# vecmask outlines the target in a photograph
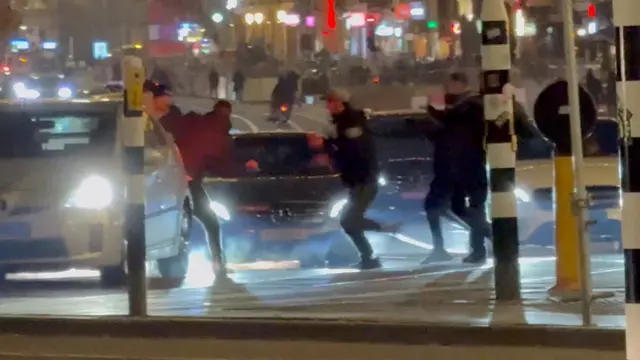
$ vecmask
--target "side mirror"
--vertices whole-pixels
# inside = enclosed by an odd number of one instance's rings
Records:
[[[165,158],[163,154],[159,151],[154,149],[146,148],[144,150],[144,160],[145,166],[154,167],[158,167],[162,165],[165,161]]]

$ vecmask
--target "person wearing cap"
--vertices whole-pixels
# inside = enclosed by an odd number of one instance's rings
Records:
[[[350,237],[360,254],[361,260],[357,265],[360,269],[375,269],[381,266],[379,259],[375,257],[372,247],[365,235],[365,231],[394,232],[398,231],[399,225],[383,225],[364,216],[377,194],[379,170],[374,142],[367,123],[367,119],[364,112],[353,108],[349,102],[349,94],[341,89],[330,89],[324,97],[328,109],[332,118],[328,127],[328,133],[325,138],[310,136],[309,141],[310,146],[315,148],[322,147],[327,150],[336,168],[340,172],[342,180],[348,190],[348,201],[341,214],[341,225],[345,233]]]
[[[143,99],[146,113],[153,118],[158,120],[166,131],[174,135],[183,112],[173,103],[173,96],[168,86],[149,80],[144,83],[143,90],[144,88]]]

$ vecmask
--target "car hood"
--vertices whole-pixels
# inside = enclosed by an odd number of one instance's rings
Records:
[[[534,160],[518,161],[516,172],[518,186],[526,187],[528,189],[533,189],[552,188],[554,184],[553,160],[544,159],[546,160]],[[583,170],[584,180],[586,186],[616,186],[620,183],[617,157],[596,157],[592,158],[585,158]]]
[[[246,208],[262,208],[270,210],[285,207],[294,211],[300,211],[304,212],[315,209],[325,209],[328,203],[336,200],[343,191],[344,187],[341,182],[338,175],[324,176],[280,178],[232,179],[219,179],[206,182],[205,189],[212,200],[220,202],[229,207],[239,210]]]
[[[103,159],[89,158],[68,157],[59,159],[0,159],[0,197],[9,193],[27,192],[38,198],[38,202],[58,199],[65,196],[85,178],[92,175],[100,175],[111,179],[117,176],[114,172],[114,162]]]

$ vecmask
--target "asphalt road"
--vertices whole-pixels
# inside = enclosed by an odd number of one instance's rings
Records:
[[[452,224],[446,225],[449,250],[458,257],[454,261],[424,266],[419,264],[432,248],[429,234],[418,206],[415,217],[407,219],[402,233],[395,235],[372,234],[370,239],[384,266],[382,270],[360,272],[352,269],[298,269],[295,263],[266,262],[254,265],[249,269],[237,268],[232,277],[236,285],[210,288],[214,278],[207,256],[200,252],[192,254],[191,268],[186,281],[182,285],[152,277],[149,281],[149,312],[153,315],[185,315],[189,316],[230,315],[230,310],[243,311],[265,310],[265,306],[283,306],[354,301],[379,301],[428,288],[445,290],[454,287],[459,290],[465,288],[486,289],[491,287],[490,264],[481,267],[464,265],[458,260],[467,252],[467,235],[462,229]],[[97,285],[95,272],[73,270],[64,273],[46,274],[18,274],[0,288],[0,314],[92,315],[125,314],[128,309],[125,289],[102,289]],[[521,272],[525,289],[539,290],[554,284],[554,265],[553,249],[524,247],[522,251]],[[594,287],[605,289],[616,289],[623,286],[623,264],[621,256],[608,254],[606,249],[593,256]],[[233,127],[241,131],[277,130],[273,125],[265,121],[267,105],[238,105],[234,110]],[[292,130],[320,131],[328,116],[322,108],[307,107],[294,110]],[[203,112],[211,109],[212,101],[201,99],[179,99],[178,104],[185,110]],[[355,251],[346,239],[342,239],[346,250],[357,260]],[[195,240],[201,240],[205,233],[197,226],[193,235]],[[155,276],[154,266],[149,264],[149,274]],[[384,218],[384,214],[373,212],[372,217]]]

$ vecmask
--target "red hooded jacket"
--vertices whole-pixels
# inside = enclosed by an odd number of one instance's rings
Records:
[[[218,116],[212,112],[203,115],[191,112],[182,116],[179,120],[179,125],[173,126],[173,134],[177,145],[182,157],[187,174],[194,179],[200,179],[205,176],[232,176],[232,139],[229,133],[231,126],[230,120]]]

